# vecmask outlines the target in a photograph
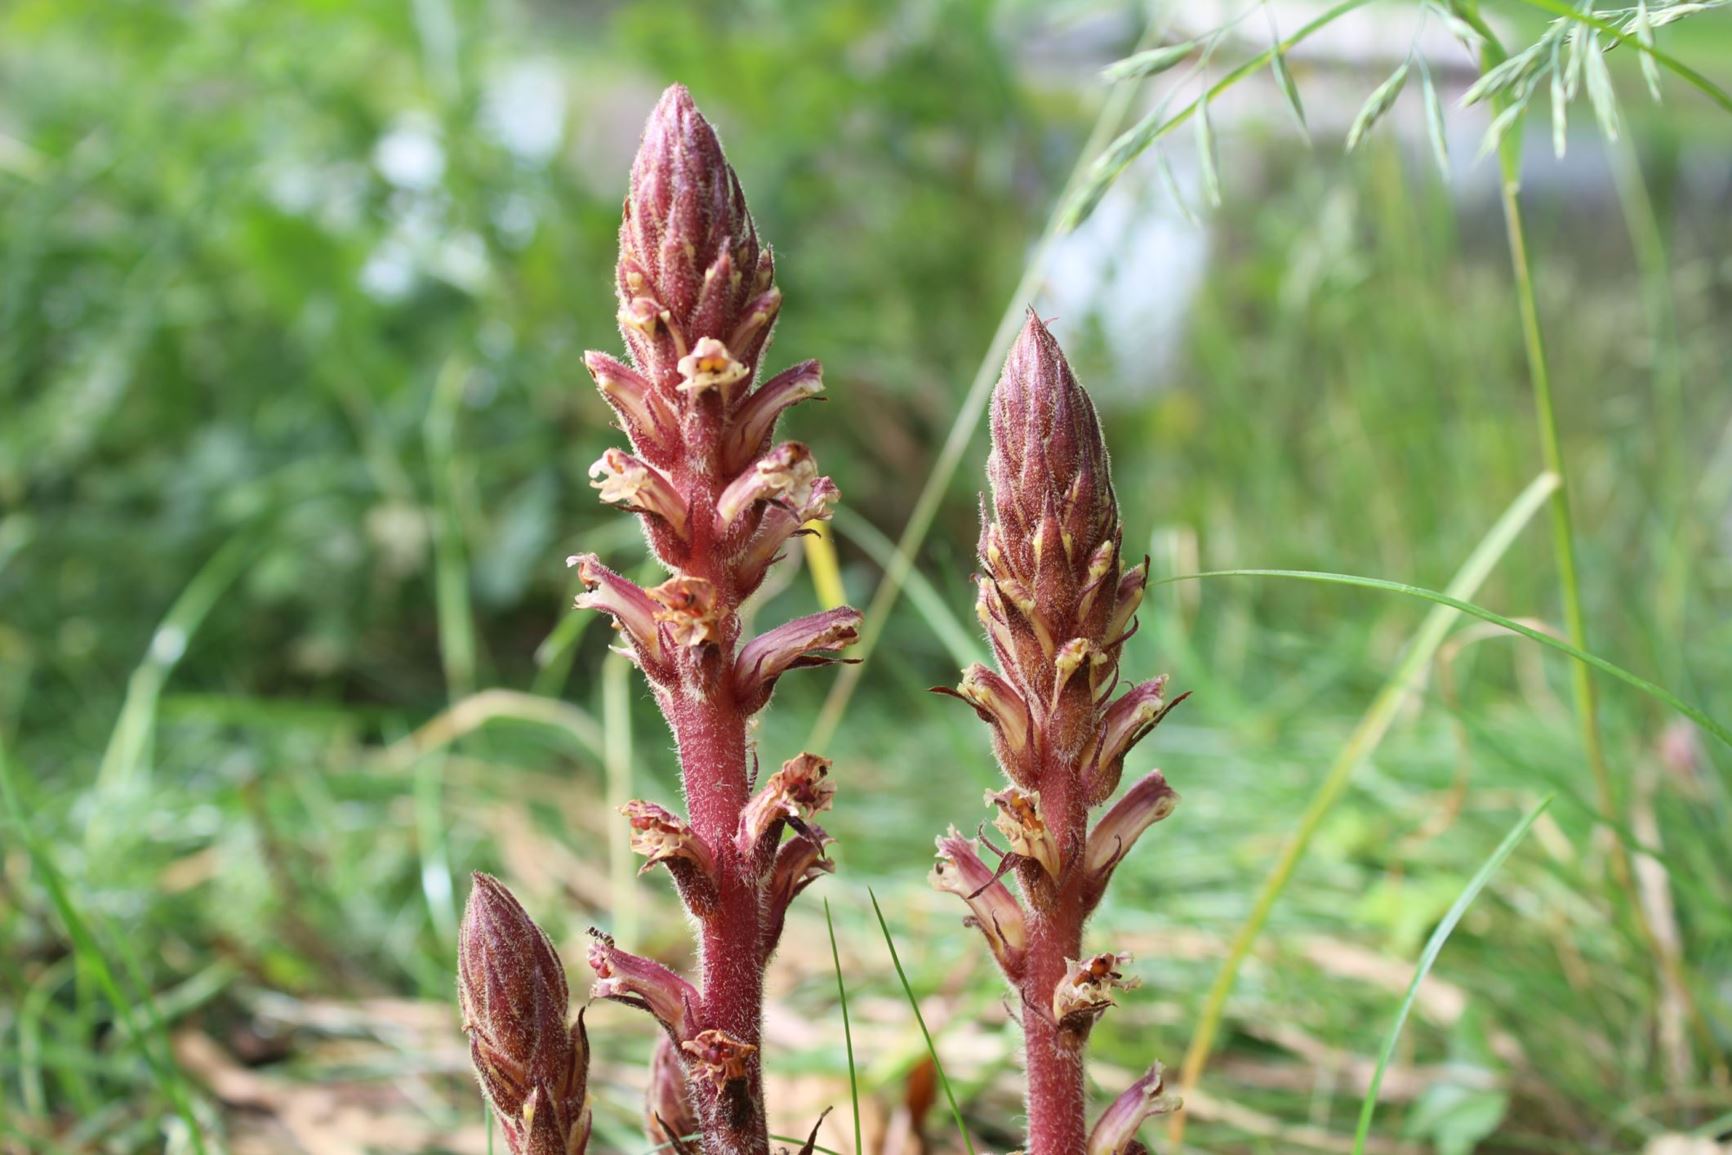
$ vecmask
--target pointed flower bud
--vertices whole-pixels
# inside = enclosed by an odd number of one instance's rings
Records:
[[[723,610],[715,588],[710,582],[695,577],[677,575],[646,593],[658,607],[654,612],[655,621],[665,627],[673,646],[691,647],[720,643]]]
[[[1032,585],[1038,569],[1048,566],[1060,567],[1072,576],[1072,595],[1087,584],[1087,564],[1102,544],[1117,538],[1118,513],[1108,471],[1107,453],[1093,405],[1076,381],[1056,340],[1032,312],[1010,353],[992,398],[991,419],[992,448],[988,464],[996,520],[1003,531],[1008,567]],[[1039,532],[1044,515],[1050,510],[1058,516],[1054,526],[1060,556],[1053,556],[1048,535]],[[1059,620],[1068,619],[1075,606],[1042,606]]]
[[[645,1128],[651,1145],[694,1151],[699,1125],[698,1116],[691,1102],[684,1068],[673,1042],[665,1033],[658,1038],[653,1052],[645,1101]]]
[[[822,655],[842,650],[857,640],[861,614],[852,608],[842,607],[794,619],[754,638],[741,649],[735,665],[735,694],[743,709],[750,713],[762,708],[767,702],[777,679],[790,668],[828,664],[836,660]]]
[[[689,983],[662,964],[620,949],[608,935],[592,928],[593,941],[589,954],[589,963],[597,978],[590,991],[591,998],[607,998],[647,1011],[677,1037],[683,1036],[690,1014],[699,1001],[698,993]]]
[[[980,928],[1005,974],[1014,980],[1020,976],[1027,942],[1024,912],[1009,889],[980,858],[975,840],[966,839],[952,826],[946,835],[937,839],[937,858],[929,879],[933,888],[960,896],[969,906],[972,915],[965,922]]]
[[[589,1047],[580,1020],[568,1028],[569,995],[564,970],[550,941],[506,888],[494,878],[478,873],[466,908],[459,938],[459,992],[465,1030],[470,1035],[471,1057],[484,1092],[500,1118],[514,1155],[527,1155],[539,1112],[539,1130],[552,1131],[564,1149],[582,1150],[590,1123],[585,1103]]]
[[[780,415],[792,405],[823,393],[821,367],[817,361],[808,359],[771,378],[751,393],[731,419],[723,459],[724,468],[737,471],[765,451],[772,431]]]
[[[1116,1003],[1110,996],[1114,990],[1133,989],[1140,985],[1140,979],[1122,974],[1121,968],[1131,963],[1131,955],[1124,953],[1102,953],[1083,960],[1066,960],[1067,971],[1055,988],[1053,999],[1053,1016],[1063,1026],[1076,1028],[1090,1025]]]
[[[1039,863],[1050,878],[1056,880],[1062,872],[1058,845],[1041,812],[1039,793],[1012,786],[1000,791],[986,791],[985,801],[999,809],[994,825],[1008,839],[1012,853]]]
[[[647,672],[661,665],[664,659],[658,628],[658,604],[651,594],[600,563],[594,554],[585,554],[567,558],[567,565],[575,568],[586,590],[575,599],[576,608],[597,610],[612,616],[616,627],[626,636]]]
[[[1108,707],[1101,718],[1092,766],[1088,773],[1091,801],[1097,802],[1109,797],[1117,787],[1127,753],[1150,732],[1185,695],[1169,703],[1162,696],[1168,678],[1162,675],[1133,687]]]
[[[668,465],[676,458],[681,447],[678,416],[668,401],[649,380],[619,360],[600,352],[585,352],[585,363],[603,397],[616,412],[635,449],[649,460],[659,465]]]
[[[686,534],[686,501],[659,470],[617,448],[610,448],[590,467],[589,474],[602,502],[618,505],[629,511],[654,515],[662,519],[683,539]]]
[[[1102,1114],[1088,1140],[1086,1155],[1140,1155],[1145,1150],[1136,1138],[1137,1130],[1148,1118],[1170,1114],[1182,1107],[1182,1100],[1176,1095],[1166,1093],[1164,1086],[1164,1069],[1157,1063],[1146,1073],[1116,1098]]]
[[[725,1088],[729,1083],[746,1078],[751,1058],[758,1048],[719,1029],[709,1029],[699,1033],[692,1039],[682,1042],[681,1048],[690,1057],[695,1074],[708,1080],[718,1089]]]
[[[749,854],[759,840],[788,818],[806,820],[831,806],[836,787],[827,778],[832,761],[809,753],[801,753],[783,764],[751,801],[742,814],[737,844],[742,854]]]
[[[1096,893],[1104,889],[1108,878],[1144,831],[1171,814],[1181,799],[1157,769],[1138,781],[1098,822],[1088,836],[1084,858],[1084,869],[1090,874]]]
[[[825,849],[834,841],[820,825],[805,823],[799,836],[782,844],[774,861],[769,888],[770,906],[775,923],[774,927],[779,933],[780,919],[795,898],[814,882],[835,870],[835,863],[826,856]]]
[[[638,364],[652,378],[699,381],[707,374],[738,372],[735,381],[751,378],[778,300],[772,296],[773,262],[761,247],[736,176],[726,160],[715,133],[682,86],[669,87],[649,119],[634,165],[620,235],[618,288],[622,309],[622,330]],[[696,351],[705,338],[727,343],[740,369],[700,369],[682,375],[678,362]]]

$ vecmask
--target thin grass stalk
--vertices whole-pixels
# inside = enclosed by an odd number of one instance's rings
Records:
[[[1521,132],[1514,127],[1500,137],[1497,150],[1500,179],[1500,194],[1526,356],[1533,393],[1543,466],[1560,480],[1550,502],[1550,518],[1566,637],[1578,650],[1589,650],[1568,487],[1546,353],[1520,203]],[[1570,672],[1571,693],[1582,745],[1596,789],[1600,818],[1610,826],[1617,806],[1617,794],[1606,756],[1599,722],[1596,690],[1588,669],[1573,663]],[[1508,54],[1490,27],[1478,15],[1477,4],[1465,3],[1456,7],[1482,37],[1481,75],[1503,63]],[[1640,909],[1629,857],[1621,839],[1613,838],[1609,854],[1613,878],[1634,913]],[[1502,114],[1511,100],[1506,92],[1493,97],[1493,114]],[[1637,913],[1637,920],[1647,934],[1646,924]]]
[[[1361,765],[1376,751],[1463,607],[1438,604],[1426,615],[1397,668],[1373,700],[1312,797],[1293,834],[1261,886],[1248,917],[1236,933],[1207,996],[1181,1067],[1178,1086],[1186,1091],[1198,1087],[1237,976],[1280,897],[1319,828]],[[1460,568],[1446,589],[1449,598],[1464,599],[1472,596],[1558,484],[1557,476],[1547,473],[1538,477],[1515,499]],[[1176,1149],[1183,1141],[1186,1116],[1178,1112],[1168,1122],[1169,1139]]]

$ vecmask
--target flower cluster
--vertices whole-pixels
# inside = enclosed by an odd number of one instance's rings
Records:
[[[590,1113],[586,1103],[588,1045],[581,1015],[568,1027],[569,997],[566,974],[550,941],[501,882],[477,872],[461,928],[459,946],[459,995],[464,1027],[470,1038],[471,1059],[484,1093],[499,1118],[511,1155],[574,1155],[585,1150],[590,1132]]]
[[[635,852],[668,872],[697,928],[701,972],[694,983],[658,961],[631,954],[597,931],[588,961],[597,976],[590,995],[631,1005],[654,1016],[666,1033],[651,1073],[645,1123],[653,1141],[685,1149],[695,1131],[705,1155],[762,1155],[768,1151],[760,1063],[763,976],[793,898],[833,867],[825,851],[831,841],[814,819],[833,800],[828,761],[806,753],[788,760],[753,793],[758,764],[747,729],[787,670],[828,663],[855,639],[860,615],[846,607],[804,617],[744,639],[739,610],[795,535],[828,513],[839,495],[804,444],[773,438],[780,414],[822,391],[820,366],[808,360],[760,382],[760,369],[781,304],[771,252],[760,243],[739,184],[711,127],[681,86],[666,91],[648,122],[632,172],[621,226],[616,285],[627,360],[591,351],[585,362],[631,445],[606,450],[590,471],[601,501],[636,514],[668,579],[646,589],[587,554],[568,559],[583,587],[576,605],[610,615],[625,652],[644,673],[676,738],[687,814],[641,799],[622,806]],[[539,1070],[551,1005],[565,1003],[564,978],[544,941],[522,931],[528,979],[500,992],[488,1015],[473,1015],[477,1069],[500,1114],[536,1155],[551,1110],[575,1152],[583,1081],[556,1083]],[[525,1022],[541,1033],[505,1049],[495,1041],[493,1023],[508,1033]],[[490,879],[482,903],[499,906],[510,898]]]
[[[939,840],[933,885],[962,897],[1003,973],[1018,991],[1028,1062],[1029,1155],[1123,1155],[1136,1150],[1136,1124],[1177,1104],[1163,1093],[1158,1068],[1122,1096],[1087,1138],[1081,1052],[1093,1024],[1113,1003],[1112,992],[1135,986],[1126,953],[1083,954],[1082,930],[1116,868],[1144,829],[1170,814],[1178,798],[1158,770],[1138,782],[1090,828],[1089,814],[1118,790],[1126,756],[1180,699],[1168,699],[1163,676],[1118,692],[1120,656],[1145,590],[1147,563],[1124,567],[1121,522],[1097,416],[1051,333],[1032,313],[1008,357],[991,402],[990,505],[983,501],[977,609],[999,667],[971,666],[951,694],[969,703],[990,727],[994,751],[1009,783],[986,795],[1003,848],[985,834],[970,840],[953,829]],[[982,847],[998,856],[995,868],[981,858]],[[1020,899],[1004,881],[1014,875]]]

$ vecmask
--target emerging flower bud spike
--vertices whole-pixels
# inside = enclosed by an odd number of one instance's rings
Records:
[[[1126,977],[1120,970],[1131,962],[1131,956],[1123,953],[1102,953],[1083,960],[1066,960],[1066,972],[1054,991],[1052,1005],[1053,1017],[1063,1026],[1073,1029],[1085,1029],[1116,1003],[1111,997],[1112,991],[1133,989],[1141,984],[1137,977]]]
[[[834,660],[814,651],[838,652],[857,641],[861,614],[851,608],[843,607],[798,618],[754,638],[743,647],[736,662],[734,678],[736,697],[747,712],[754,712],[766,704],[777,679],[790,668],[828,664]]]
[[[1050,878],[1057,881],[1061,872],[1059,848],[1041,812],[1039,793],[1012,786],[1000,791],[986,791],[985,801],[1000,810],[994,824],[1008,841],[1012,852],[1040,864]]]
[[[718,1029],[708,1029],[681,1044],[682,1050],[690,1057],[696,1074],[712,1083],[718,1089],[725,1088],[727,1084],[746,1078],[750,1058],[757,1052],[757,1047],[742,1041]]]
[[[661,963],[619,949],[610,936],[592,928],[590,932],[594,939],[589,952],[589,963],[597,978],[590,991],[591,998],[604,998],[634,1006],[649,1012],[676,1038],[684,1036],[692,1009],[699,1004],[698,992],[689,984]]]
[[[610,448],[590,467],[589,474],[602,502],[618,505],[629,511],[655,515],[663,520],[683,539],[687,534],[686,502],[668,479],[652,466],[616,448]]]
[[[1155,1063],[1146,1074],[1134,1082],[1104,1111],[1088,1139],[1085,1155],[1133,1155],[1144,1150],[1136,1138],[1137,1131],[1143,1122],[1152,1117],[1170,1114],[1182,1107],[1182,1100],[1176,1095],[1165,1093],[1162,1064]]]
[[[590,1123],[585,1103],[589,1052],[580,1016],[577,1025],[567,1028],[569,997],[565,975],[551,942],[503,885],[487,875],[476,874],[459,936],[459,991],[465,1029],[470,1035],[472,1061],[484,1092],[500,1117],[513,1155],[527,1155],[538,1150],[529,1123],[533,1105],[542,1106],[541,1128],[558,1140],[560,1151],[582,1151]]]
[[[721,642],[722,611],[715,588],[711,583],[699,578],[677,575],[647,593],[658,607],[654,613],[654,620],[664,627],[672,644],[681,647],[694,647]]]

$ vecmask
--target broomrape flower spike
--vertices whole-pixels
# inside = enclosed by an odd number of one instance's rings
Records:
[[[459,996],[464,1028],[469,1035],[472,1062],[484,1094],[499,1118],[510,1155],[576,1155],[586,1149],[592,1119],[586,1102],[588,1047],[582,1015],[568,1027],[569,995],[565,973],[551,942],[502,883],[477,872],[459,935]]]
[[[961,897],[1020,1002],[1027,1071],[1028,1155],[1131,1155],[1142,1152],[1135,1130],[1149,1115],[1177,1109],[1178,1099],[1165,1095],[1158,1066],[1109,1108],[1089,1135],[1082,1057],[1093,1023],[1113,1005],[1113,993],[1138,985],[1122,952],[1084,954],[1083,930],[1117,865],[1146,828],[1170,814],[1179,797],[1156,770],[1132,787],[1090,831],[1089,812],[1116,793],[1126,756],[1181,699],[1166,699],[1164,676],[1131,687],[1114,700],[1122,651],[1146,584],[1147,564],[1125,568],[1120,517],[1098,419],[1050,331],[1031,313],[1006,362],[991,404],[990,499],[983,497],[977,610],[999,668],[969,667],[954,695],[970,704],[991,729],[992,748],[1010,784],[985,796],[1008,846],[996,872],[981,861],[976,843],[952,832],[939,840],[933,885]],[[1011,876],[1021,893],[1020,902],[1005,881]]]
[[[756,761],[747,728],[786,671],[831,662],[856,639],[861,615],[849,608],[827,610],[743,639],[739,610],[792,538],[811,520],[827,518],[839,494],[806,445],[773,440],[780,415],[823,391],[821,366],[806,360],[758,383],[782,300],[770,250],[759,241],[743,192],[713,130],[682,86],[665,91],[645,127],[624,206],[616,267],[617,315],[627,359],[592,350],[584,362],[631,444],[606,450],[590,471],[601,501],[639,517],[650,550],[671,576],[647,590],[584,553],[570,559],[584,588],[575,605],[607,614],[649,683],[677,745],[686,814],[641,799],[621,807],[635,851],[670,874],[696,928],[699,973],[690,981],[658,961],[630,954],[598,931],[588,957],[596,976],[590,997],[623,1003],[653,1015],[666,1032],[652,1067],[645,1122],[652,1142],[711,1155],[768,1155],[760,1053],[764,974],[794,897],[835,867],[825,852],[832,839],[811,820],[834,800],[829,761],[806,753],[791,758],[751,797]],[[460,964],[466,1023],[483,1088],[503,1119],[513,1155],[577,1155],[589,1137],[583,1087],[588,1051],[581,1028],[565,1030],[566,984],[551,947],[502,886],[478,876]]]

